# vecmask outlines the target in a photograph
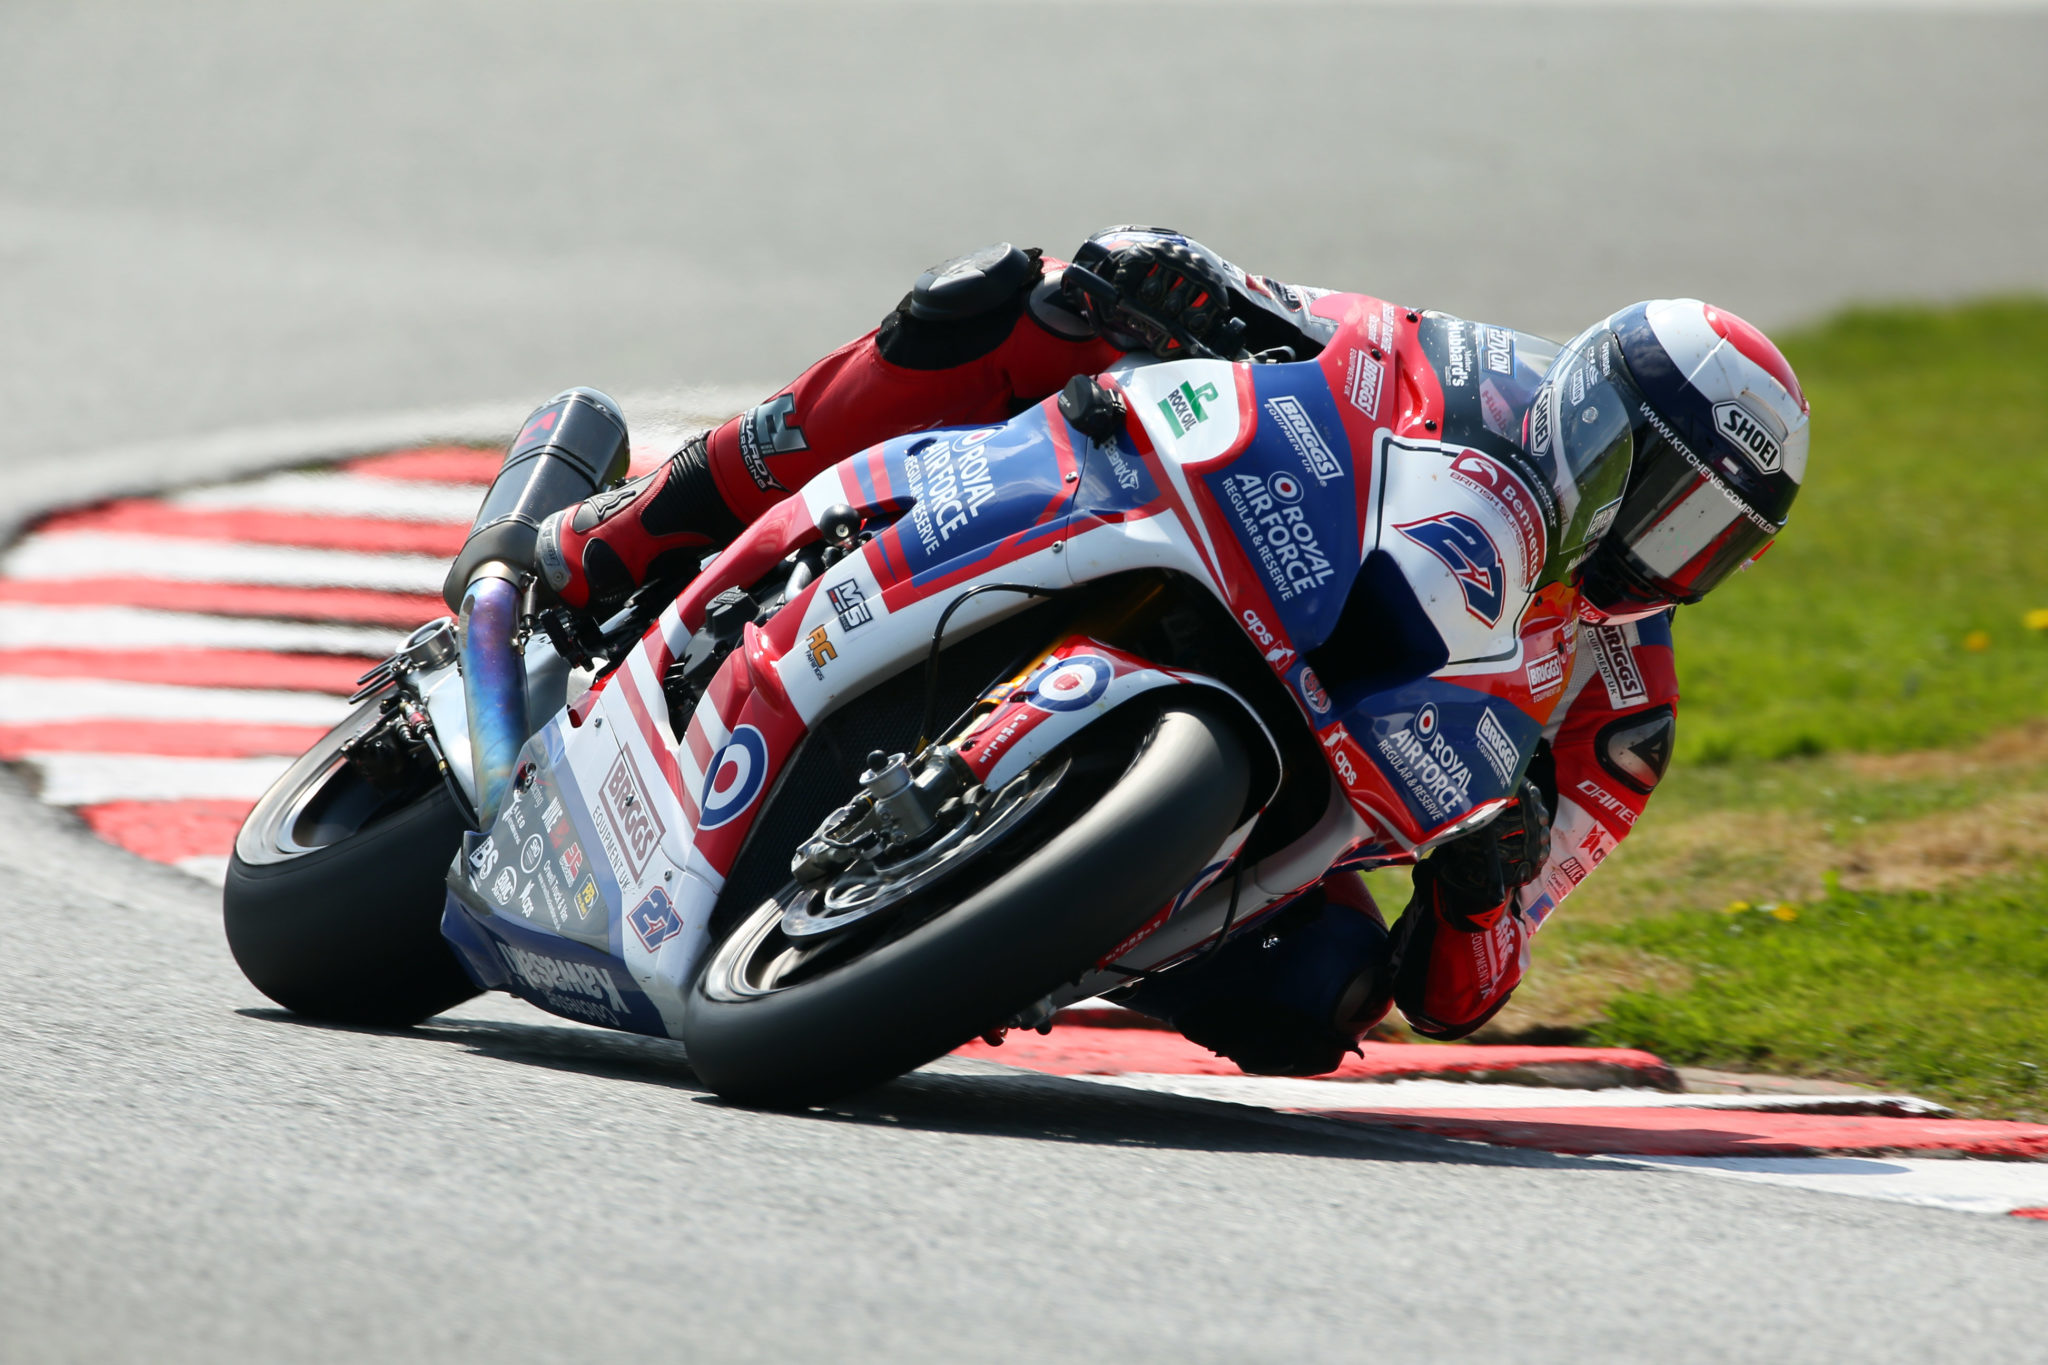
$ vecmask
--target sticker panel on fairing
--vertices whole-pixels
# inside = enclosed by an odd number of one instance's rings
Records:
[[[989,555],[1002,540],[1045,523],[1047,536],[1057,528],[1048,512],[1056,501],[1071,497],[1042,409],[1033,408],[1001,426],[931,432],[887,442],[881,449],[885,474],[897,496],[912,499],[916,505],[883,535],[885,557],[908,567],[913,583],[957,569]],[[854,468],[865,469],[867,462],[856,457]]]
[[[1353,732],[1366,738],[1364,749],[1426,833],[1464,817],[1483,804],[1510,796],[1540,736],[1542,727],[1518,708],[1480,692],[1434,680],[1425,680],[1366,698],[1345,720]]]

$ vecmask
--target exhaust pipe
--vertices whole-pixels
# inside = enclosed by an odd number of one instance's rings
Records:
[[[585,499],[624,475],[628,464],[627,424],[616,402],[596,389],[574,388],[557,395],[530,415],[512,444],[444,584],[444,599],[458,614],[459,654],[468,724],[477,813],[481,828],[487,830],[499,811],[528,733],[526,664],[516,644],[526,581],[532,574],[539,525],[548,515]]]

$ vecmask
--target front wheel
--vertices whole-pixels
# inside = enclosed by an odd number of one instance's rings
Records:
[[[681,1036],[699,1079],[722,1096],[750,1103],[789,1106],[817,1103],[885,1081],[922,1065],[1083,975],[1188,884],[1243,817],[1251,778],[1250,761],[1234,727],[1200,704],[1179,703],[1134,732],[1105,719],[1076,738],[1083,750],[1051,756],[1017,782],[1065,786],[1037,799],[990,848],[978,850],[933,893],[944,904],[896,919],[897,929],[844,946],[817,947],[784,933],[796,887],[770,899],[740,921],[712,954],[687,998]]]
[[[360,712],[301,757],[258,803],[239,833],[223,891],[224,928],[232,953],[248,980],[279,1005],[308,1016],[348,1023],[400,1026],[417,1023],[479,993],[439,933],[447,868],[457,852],[465,823],[446,788],[430,772],[395,790],[374,789],[343,759],[341,745],[364,726]]]

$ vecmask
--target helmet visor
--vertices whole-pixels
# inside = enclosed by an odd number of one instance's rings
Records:
[[[1675,602],[1695,602],[1763,550],[1783,527],[1757,511],[1644,404],[1637,405],[1641,422],[1634,474],[1613,529],[1636,573],[1662,588]]]
[[[1570,564],[1605,534],[1615,518],[1631,467],[1634,444],[1634,415],[1642,400],[1620,359],[1618,342],[1603,323],[1576,337],[1558,354],[1531,409],[1527,445],[1557,497],[1559,530],[1557,555]]]

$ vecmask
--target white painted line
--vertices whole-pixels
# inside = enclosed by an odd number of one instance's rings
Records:
[[[111,607],[72,607],[0,604],[0,649],[55,648],[118,651],[160,647],[358,655],[384,657],[397,650],[406,633],[386,628],[277,621]]]
[[[1532,1110],[1580,1107],[1721,1109],[1745,1111],[1863,1112],[1880,1103],[1899,1116],[1940,1116],[1950,1112],[1941,1105],[1908,1095],[1684,1094],[1640,1088],[1588,1089],[1416,1079],[1381,1082],[1321,1080],[1283,1077],[1128,1073],[1076,1075],[1075,1079],[1196,1098],[1291,1110]]]
[[[118,801],[167,801],[201,799],[257,799],[295,760],[290,756],[228,759],[206,758],[173,758],[150,755],[82,753],[27,753],[22,760],[38,772],[41,799],[54,805],[73,806]]]
[[[202,688],[89,679],[49,678],[0,675],[0,721],[10,724],[96,720],[189,720],[231,723],[333,726],[350,714],[343,698],[308,692]]]
[[[360,517],[413,522],[468,525],[474,519],[483,495],[483,485],[414,482],[340,473],[286,472],[240,483],[188,490],[171,494],[163,500],[175,506],[204,510],[263,510],[338,517]]]
[[[2048,1206],[2048,1163],[1914,1157],[1746,1157],[1616,1156],[1597,1159],[1655,1166],[1759,1183],[1977,1213],[2006,1214],[2017,1208]]]
[[[30,536],[0,561],[0,574],[23,579],[54,580],[127,576],[186,582],[219,582],[301,587],[349,587],[383,591],[439,594],[449,566],[444,558],[412,555],[391,555],[96,532],[60,532]]]

